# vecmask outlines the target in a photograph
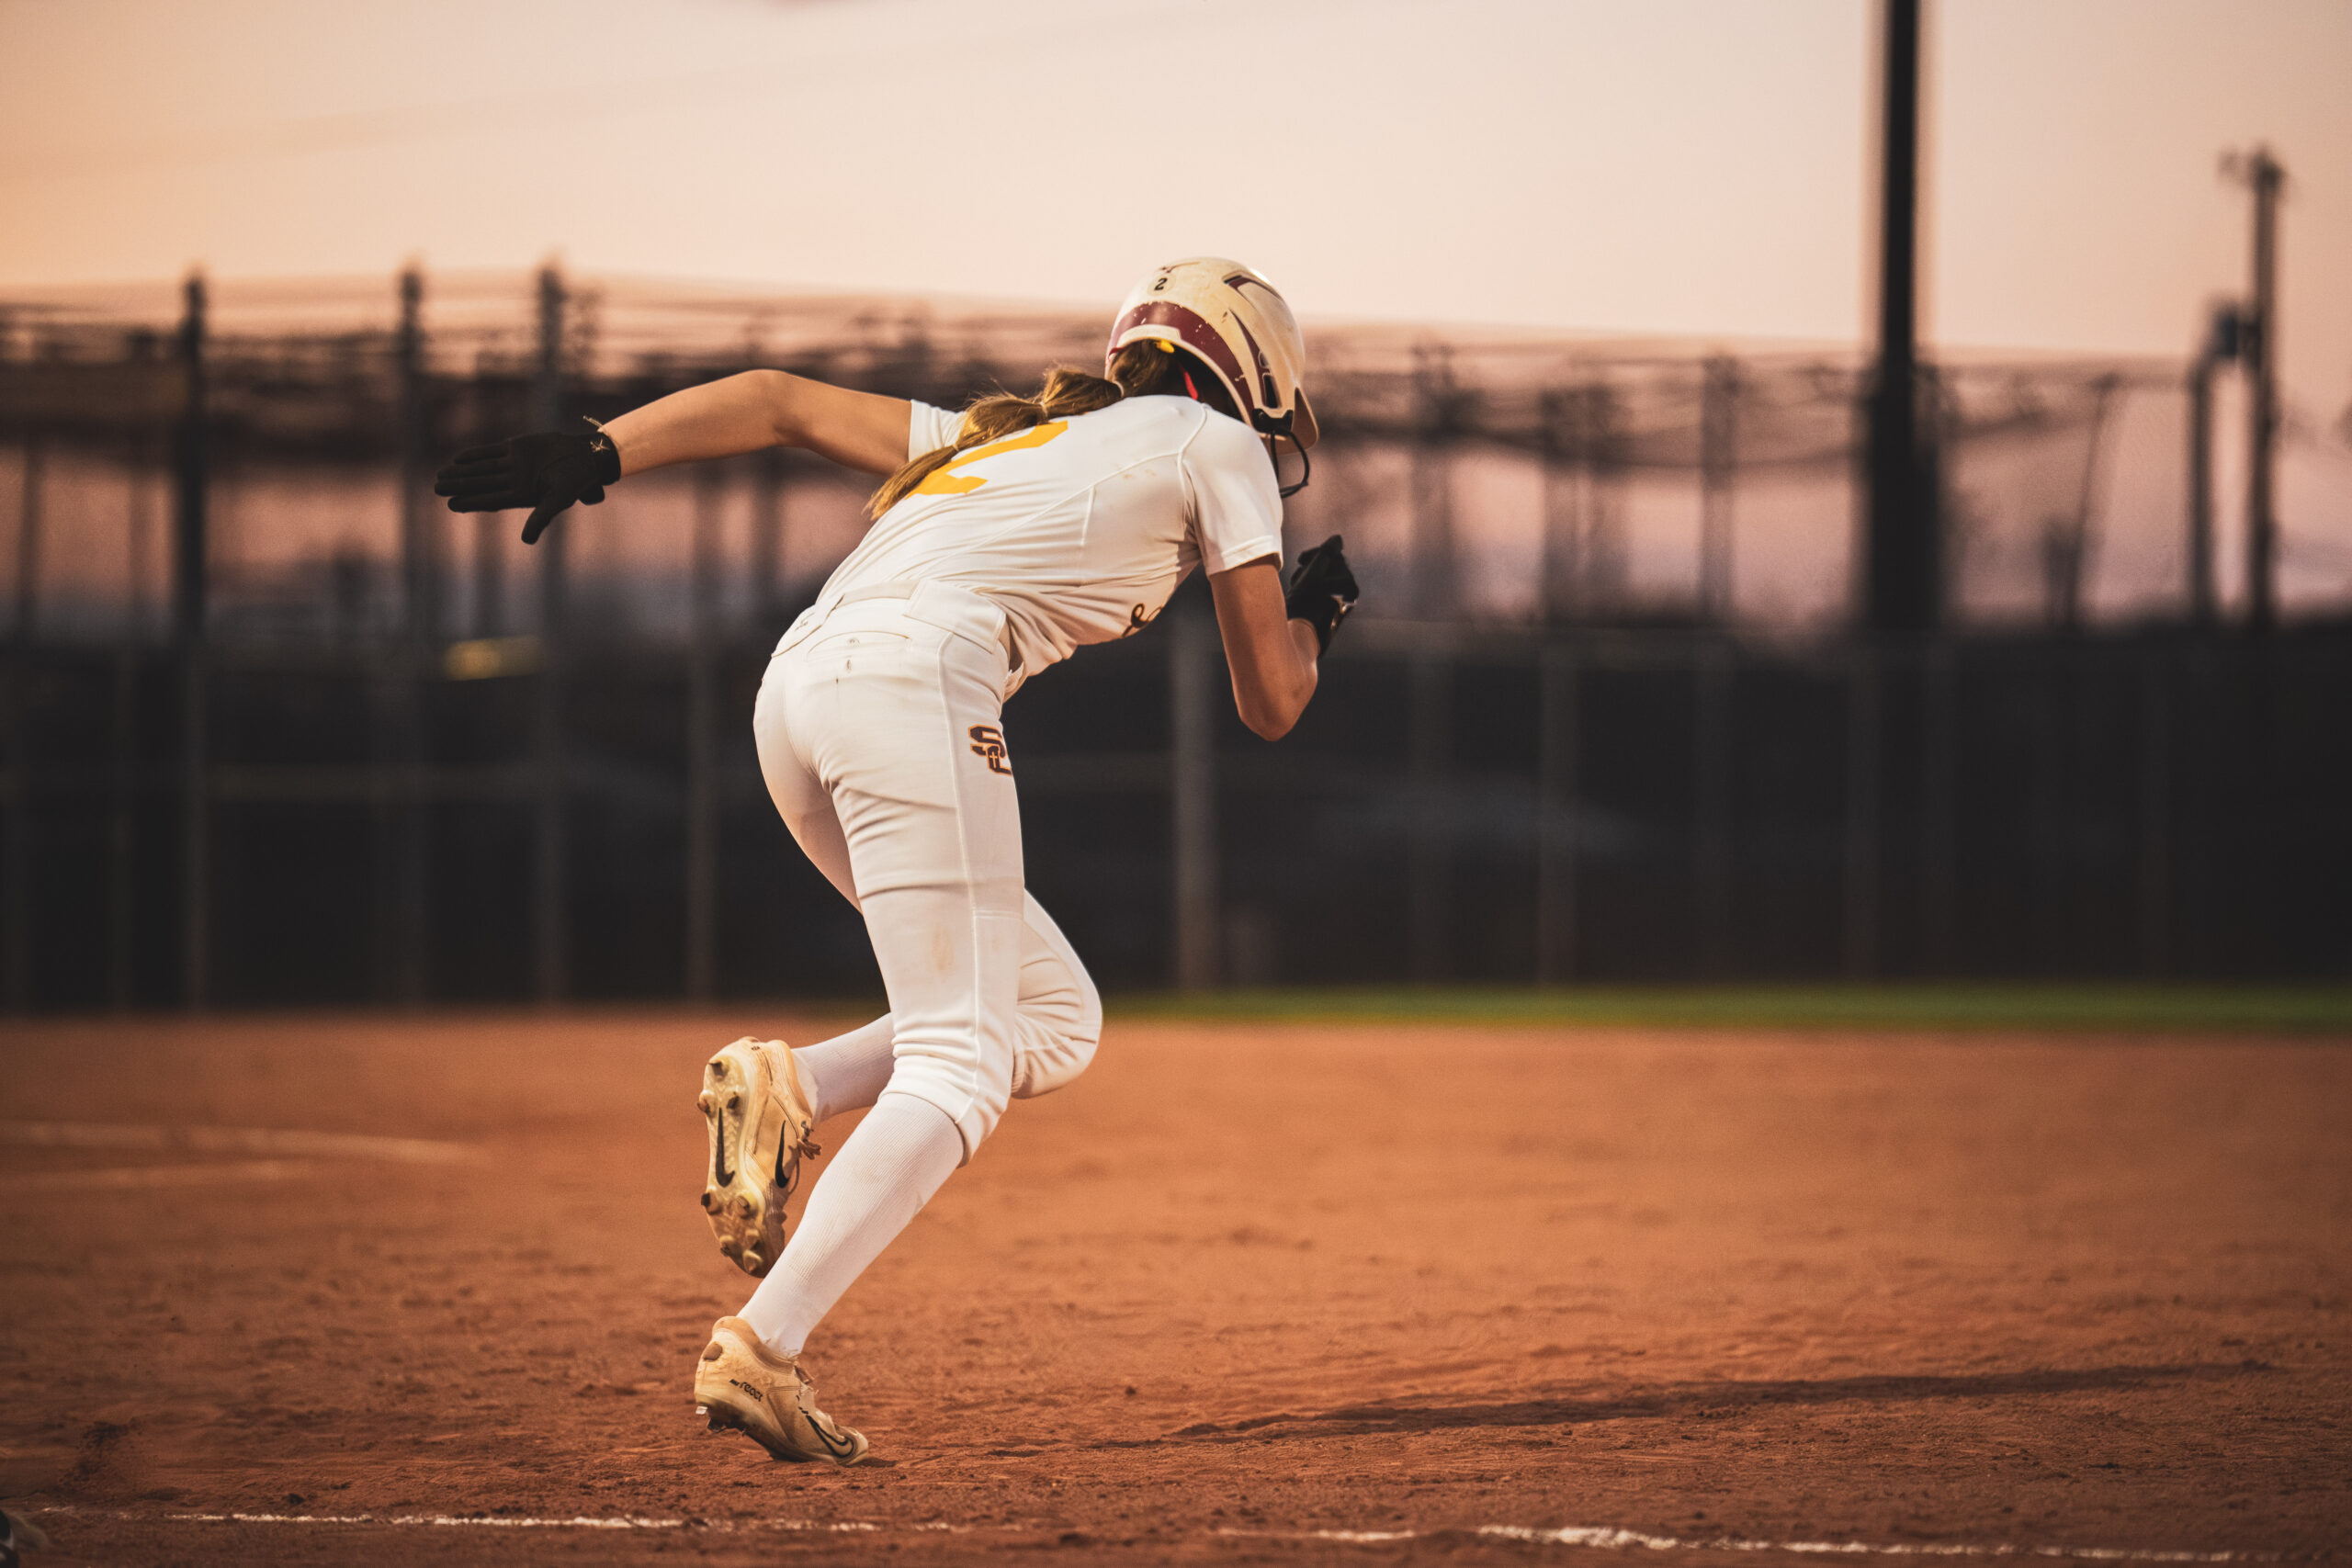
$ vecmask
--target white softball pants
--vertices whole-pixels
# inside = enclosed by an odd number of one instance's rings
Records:
[[[935,582],[873,590],[804,614],[781,640],[759,692],[753,724],[763,773],[776,807],[805,853],[863,913],[890,1003],[888,1091],[921,1097],[956,1123],[967,1161],[996,1126],[1011,1098],[1046,1093],[1075,1078],[1091,1060],[1101,1031],[1100,997],[1067,940],[1024,887],[1018,799],[1000,727],[1009,661],[1001,611],[978,596]]]

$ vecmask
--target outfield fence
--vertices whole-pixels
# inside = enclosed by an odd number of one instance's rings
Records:
[[[2136,364],[1945,367],[1936,385],[1952,565],[1948,632],[1915,640],[1859,637],[1846,616],[1859,370],[1838,355],[1454,337],[1367,328],[1317,334],[1326,448],[1285,525],[1294,547],[1344,527],[1367,587],[1299,731],[1270,749],[1233,718],[1204,591],[1192,583],[1149,635],[1084,653],[1025,687],[1007,711],[1034,886],[1110,986],[1948,976],[2342,976],[2352,962],[2352,622],[2313,602],[2263,636],[2232,628],[2211,518],[2147,479],[2149,450],[2177,451],[2181,367]],[[431,468],[469,440],[628,407],[675,387],[767,363],[940,402],[1091,352],[1091,318],[578,287],[550,273],[521,299],[512,279],[407,279],[361,299],[346,285],[0,305],[0,467],[16,498],[7,637],[0,655],[0,996],[24,1009],[749,996],[873,988],[857,919],[800,861],[763,796],[747,730],[752,695],[774,640],[855,536],[859,487],[782,453],[636,479],[525,552],[503,517],[451,519],[428,495]]]
[[[1306,720],[1279,747],[1251,738],[1233,717],[1206,606],[1188,592],[1153,635],[1091,652],[1025,687],[1004,721],[1023,806],[1030,881],[1109,986],[1955,976],[2332,977],[2352,969],[2352,637],[2306,630],[2255,646],[2175,635],[2082,642],[1958,640],[1777,653],[1702,634],[1495,632],[1373,622],[1348,626]],[[584,641],[559,656],[524,641],[452,645],[426,662],[386,651],[16,648],[3,665],[10,719],[0,894],[0,963],[14,1008],[754,996],[870,990],[876,982],[856,916],[800,859],[764,795],[747,724],[764,641],[670,647]]]

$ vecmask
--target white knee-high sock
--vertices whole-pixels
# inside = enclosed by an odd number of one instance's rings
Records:
[[[891,1240],[909,1224],[963,1159],[963,1139],[954,1122],[928,1101],[905,1093],[884,1094],[831,1161],[813,1189],[806,1211],[779,1259],[741,1314],[771,1348],[797,1356],[810,1331]]]
[[[846,1033],[794,1051],[795,1063],[814,1104],[815,1120],[820,1123],[832,1117],[873,1106],[887,1085],[894,1064],[892,1016],[888,1014]]]

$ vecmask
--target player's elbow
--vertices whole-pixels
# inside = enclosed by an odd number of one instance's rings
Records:
[[[782,370],[763,368],[741,373],[744,378],[754,382],[771,431],[777,445],[796,446],[807,445],[807,401],[801,394],[806,384],[800,378]]]
[[[1298,715],[1295,710],[1286,714],[1274,710],[1245,707],[1240,711],[1244,723],[1254,734],[1270,742],[1281,740],[1295,727]]]
[[[1245,689],[1236,686],[1237,709],[1246,727],[1260,738],[1269,741],[1279,741],[1295,726],[1314,691],[1311,680],[1284,690]]]

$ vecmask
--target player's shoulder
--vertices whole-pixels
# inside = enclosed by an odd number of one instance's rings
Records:
[[[1106,423],[1118,428],[1164,441],[1190,461],[1216,463],[1242,461],[1260,456],[1259,438],[1237,420],[1192,399],[1165,395],[1152,395],[1122,400],[1089,418],[1114,416]]]
[[[917,400],[910,401],[910,457],[919,457],[944,446],[952,446],[959,437],[964,417],[963,412]]]
[[[1124,398],[1078,417],[1078,421],[1102,430],[1143,430],[1170,432],[1190,427],[1189,412],[1199,407],[1189,400],[1159,395]]]

